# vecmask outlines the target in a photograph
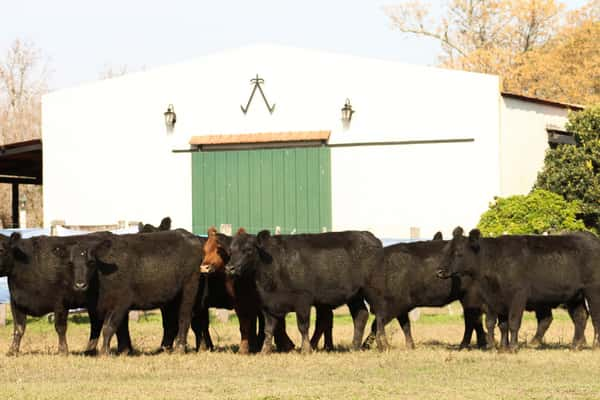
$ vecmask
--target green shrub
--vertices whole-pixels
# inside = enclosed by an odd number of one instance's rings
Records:
[[[490,205],[490,209],[481,216],[478,226],[484,236],[497,236],[503,234],[531,234],[554,233],[566,231],[573,231],[586,230],[584,223],[576,217],[581,211],[581,207],[578,201],[567,202],[562,196],[545,190],[538,189],[527,195],[518,195],[505,198],[497,198],[495,204]]]
[[[549,190],[560,195],[569,201],[578,200],[581,206],[582,217],[586,225],[597,230],[600,228],[600,104],[578,112],[570,113],[566,129],[573,134],[577,145],[559,145],[554,149],[549,149],[546,154],[543,170],[539,173],[534,188]]]

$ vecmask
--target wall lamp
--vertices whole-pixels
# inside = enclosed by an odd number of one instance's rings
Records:
[[[166,112],[164,112],[165,124],[168,132],[172,132],[175,124],[176,122],[176,113],[175,113],[173,104],[169,104],[169,105]]]
[[[346,99],[345,103],[342,109],[341,108],[342,117],[341,117],[344,128],[348,128],[349,127],[352,116],[355,111],[352,108],[352,106],[349,99]]]

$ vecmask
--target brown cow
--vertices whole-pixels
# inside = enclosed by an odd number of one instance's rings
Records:
[[[239,350],[239,354],[246,354],[252,351],[257,351],[261,348],[264,337],[264,320],[261,310],[259,297],[253,279],[239,279],[235,281],[229,276],[225,274],[225,266],[229,260],[228,248],[231,238],[227,236],[218,234],[215,228],[211,227],[208,231],[208,239],[204,245],[204,258],[199,271],[209,275],[215,281],[224,283],[227,300],[233,307],[239,320],[241,339]],[[276,329],[275,336],[277,347],[280,351],[288,351],[294,348],[294,344],[285,332],[285,321],[282,320]],[[210,300],[201,308],[207,308],[214,305]],[[202,320],[203,330],[208,326],[208,320]],[[257,317],[259,321],[258,334],[257,333]],[[209,292],[208,297],[212,297]]]

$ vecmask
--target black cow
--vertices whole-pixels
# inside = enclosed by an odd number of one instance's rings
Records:
[[[594,347],[598,346],[598,337],[600,330],[600,240],[589,233],[580,233],[556,236],[535,236],[525,235],[503,236],[495,238],[482,238],[478,229],[471,230],[468,238],[463,236],[463,230],[459,227],[454,230],[452,240],[445,245],[440,269],[437,274],[441,278],[449,278],[453,276],[470,276],[479,287],[486,310],[487,316],[488,340],[493,341],[493,331],[497,317],[501,317],[501,328],[503,332],[502,347],[515,351],[518,346],[518,333],[525,308],[537,309],[539,307],[552,308],[565,303],[572,318],[580,322],[585,308],[584,299],[588,301],[595,330],[594,339]],[[576,348],[582,345],[583,332],[580,324],[576,323],[576,329],[573,345]],[[510,332],[510,344],[506,334],[507,328]]]
[[[271,236],[269,231],[263,231],[255,236],[239,231],[231,243],[231,258],[226,268],[227,272],[237,278],[246,274],[253,276],[261,299],[265,318],[265,339],[262,350],[265,354],[271,351],[273,333],[277,320],[283,319],[288,312],[296,311],[298,327],[302,335],[302,352],[311,352],[308,336],[310,309],[312,305],[334,307],[347,303],[354,318],[354,330],[353,347],[359,350],[368,316],[363,299],[368,301],[379,322],[377,342],[381,350],[387,346],[384,329],[380,315],[385,314],[383,298],[385,282],[382,266],[383,249],[380,241],[369,232],[335,232],[331,233]]]
[[[53,312],[55,328],[59,339],[58,349],[60,354],[68,354],[68,347],[66,337],[68,310],[76,308],[87,308],[91,291],[95,290],[95,283],[91,282],[92,288],[83,287],[75,288],[72,265],[63,259],[68,258],[67,247],[79,242],[83,243],[95,241],[109,233],[102,233],[64,237],[53,237],[41,236],[23,240],[19,233],[13,233],[10,238],[0,235],[0,276],[7,276],[10,293],[11,309],[14,323],[12,343],[8,355],[18,354],[22,337],[25,331],[27,315],[40,316]],[[95,352],[102,322],[93,311],[89,313],[91,326],[90,338],[85,352]],[[119,351],[126,351],[131,348],[127,320],[118,329]]]
[[[444,247],[448,243],[442,240],[442,235],[439,231],[434,237],[434,241],[395,244],[384,248],[384,260],[386,279],[386,307],[389,319],[397,318],[405,337],[406,347],[411,348],[415,347],[411,332],[409,312],[416,307],[441,307],[459,299],[463,307],[465,329],[460,348],[467,348],[470,344],[473,331],[477,333],[477,343],[479,348],[486,347],[486,337],[481,318],[482,313],[481,309],[482,301],[476,290],[471,290],[471,277],[457,277],[447,280],[441,280],[434,275],[439,268]],[[377,324],[373,323],[370,333],[362,347],[369,347],[375,338]]]
[[[110,347],[110,341],[118,326],[130,309],[144,310],[158,308],[163,309],[163,315],[178,311],[178,323],[176,349],[184,352],[192,311],[197,294],[201,262],[203,257],[201,240],[194,235],[184,230],[179,229],[171,231],[125,235],[113,235],[91,244],[79,244],[74,246],[75,257],[73,261],[74,267],[75,285],[85,285],[97,277],[99,293],[90,306],[103,320],[103,342],[100,354],[108,354]]]

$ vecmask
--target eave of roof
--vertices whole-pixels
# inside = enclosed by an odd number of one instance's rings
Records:
[[[535,97],[528,96],[520,94],[503,91],[501,94],[503,97],[507,97],[511,98],[535,103],[545,105],[558,107],[571,109],[581,111],[579,110],[584,110],[585,106],[577,104],[568,103],[551,100]]]
[[[317,141],[324,142],[328,141],[332,131],[298,131],[296,132],[270,132],[242,134],[219,134],[196,136],[191,137],[189,144],[195,146],[218,145],[253,144],[278,143],[291,142],[313,142]]]

